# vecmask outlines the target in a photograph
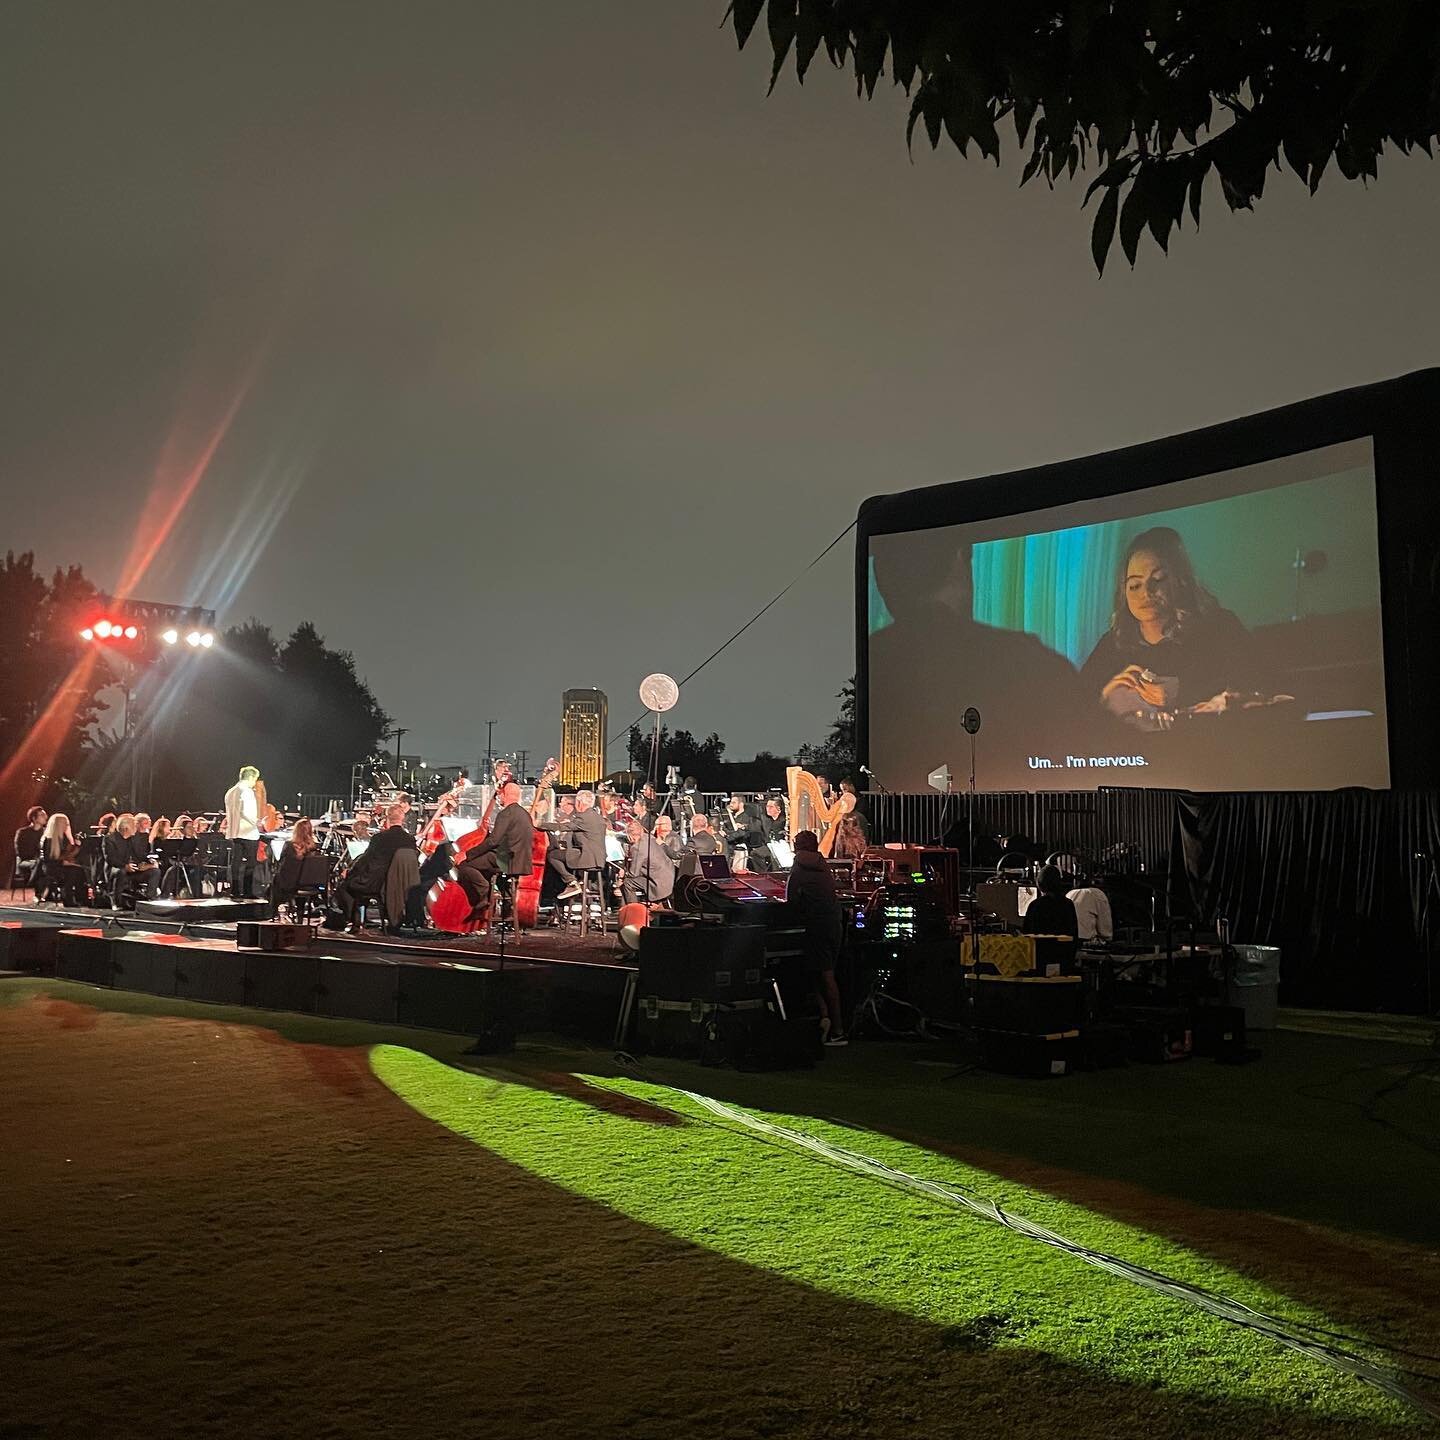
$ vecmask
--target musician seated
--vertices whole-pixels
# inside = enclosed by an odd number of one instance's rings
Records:
[[[119,816],[113,829],[104,841],[104,859],[109,880],[112,905],[116,909],[132,908],[137,899],[154,899],[157,892],[159,880],[158,867],[149,857],[148,831],[143,837],[137,833],[137,816],[128,812]]]
[[[657,816],[653,833],[653,837],[673,863],[678,863],[685,850],[679,836],[675,833],[673,821],[667,813]]]
[[[691,836],[686,848],[697,855],[704,856],[721,852],[721,843],[711,829],[707,817],[702,814],[696,814],[691,823]]]
[[[557,837],[549,852],[548,862],[560,878],[563,887],[556,899],[565,900],[579,895],[581,888],[577,872],[603,870],[606,862],[605,841],[606,826],[601,813],[596,807],[596,797],[593,791],[581,790],[576,794],[573,816],[546,827]]]
[[[316,851],[318,846],[312,822],[307,818],[300,818],[294,825],[290,838],[283,845],[268,891],[269,915],[272,920],[276,919],[282,906],[292,903],[296,894],[304,856]]]
[[[355,860],[346,876],[334,890],[333,899],[347,930],[357,934],[360,928],[355,918],[359,903],[378,899],[383,895],[392,862],[398,852],[405,849],[417,850],[415,838],[404,826],[405,808],[397,804],[390,807],[386,813],[387,826],[369,842],[364,852]],[[401,917],[392,917],[392,923],[398,925]]]
[[[89,878],[84,868],[72,861],[79,848],[72,833],[68,817],[61,813],[49,816],[42,835],[38,871],[34,881],[37,894],[43,894],[48,886],[59,890],[62,903],[67,906],[80,906],[87,902],[89,890]]]
[[[500,808],[495,815],[487,838],[468,854],[456,871],[456,878],[471,902],[471,918],[478,917],[488,909],[496,876],[508,876],[512,884],[531,873],[533,861],[534,826],[529,814],[520,802],[520,786],[509,779],[499,789],[497,798]],[[586,811],[594,816],[592,794]],[[604,859],[602,830],[600,864]]]
[[[43,835],[49,818],[44,808],[38,805],[30,807],[26,815],[26,824],[18,829],[14,834],[15,873],[23,885],[32,885],[36,879],[40,865]]]
[[[357,815],[351,826],[351,834],[353,839],[359,841],[370,841],[372,834],[372,828],[369,820],[361,815]]]
[[[1026,934],[1063,935],[1079,938],[1079,923],[1075,904],[1067,897],[1064,877],[1057,867],[1047,864],[1041,868],[1037,880],[1040,895],[1027,906],[1022,927]]]
[[[732,852],[736,846],[753,847],[753,833],[758,827],[758,819],[742,795],[733,793],[720,815],[720,835],[728,852]]]
[[[769,872],[779,868],[769,847],[772,841],[788,839],[787,825],[782,804],[778,798],[772,797],[765,802],[763,813],[756,824],[755,843],[750,850],[749,865],[753,871]]]
[[[628,852],[622,889],[627,904],[642,900],[648,904],[661,904],[669,899],[674,889],[675,863],[655,834],[646,832],[639,821],[632,819],[627,829]]]
[[[862,857],[869,843],[868,826],[863,813],[858,807],[858,795],[852,781],[840,781],[840,790],[836,808],[836,835],[830,853],[834,858],[857,860]]]

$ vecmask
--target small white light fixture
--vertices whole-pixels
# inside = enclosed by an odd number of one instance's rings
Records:
[[[133,640],[138,638],[138,626],[130,625],[124,628],[124,637]]]
[[[162,640],[168,645],[175,645],[179,639],[179,633],[173,628],[169,628],[162,633]]]
[[[106,619],[102,619],[94,626],[94,631],[96,635],[103,639],[107,638],[111,635],[112,629],[111,623]]]
[[[87,627],[80,631],[80,635],[83,640],[88,642],[94,640],[95,636],[94,629]]]
[[[213,632],[203,632],[200,638],[200,645],[204,648],[211,648],[214,643],[214,637]]]
[[[199,631],[193,630],[187,634],[186,639],[187,643],[193,647],[198,647],[201,642],[201,635]]]

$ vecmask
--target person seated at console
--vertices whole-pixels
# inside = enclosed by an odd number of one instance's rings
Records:
[[[1078,924],[1078,937],[1082,943],[1107,944],[1113,939],[1114,930],[1112,910],[1109,899],[1097,876],[1093,876],[1084,884],[1068,891],[1068,897],[1075,906]]]
[[[1075,905],[1067,896],[1064,876],[1057,866],[1047,864],[1041,867],[1036,881],[1040,894],[1027,906],[1022,927],[1025,933],[1043,935],[1063,935],[1079,939],[1079,922]]]
[[[627,904],[642,900],[648,904],[661,904],[670,898],[674,888],[675,863],[655,834],[646,832],[639,820],[633,819],[627,828],[628,853],[625,862],[622,892]]]
[[[295,822],[290,838],[284,844],[271,881],[268,898],[270,918],[275,920],[282,905],[288,905],[295,899],[303,860],[318,848],[312,821],[303,817]]]
[[[38,895],[50,887],[59,889],[62,904],[71,907],[81,906],[88,900],[89,878],[85,869],[73,861],[80,847],[72,833],[68,817],[61,812],[49,816],[42,835],[37,874],[34,883]]]
[[[1127,724],[1143,729],[1168,729],[1178,713],[1218,714],[1232,708],[1252,708],[1283,697],[1259,693],[1272,688],[1259,663],[1255,643],[1242,622],[1199,582],[1180,534],[1164,526],[1143,531],[1128,544],[1118,564],[1110,625],[1079,672],[1082,687],[1102,709]]]
[[[23,885],[33,886],[39,869],[43,836],[49,816],[43,806],[31,806],[26,815],[26,823],[16,831],[14,836],[15,870]]]
[[[808,830],[796,834],[794,864],[787,882],[786,898],[792,912],[805,928],[803,961],[807,980],[819,1005],[822,1042],[836,1047],[847,1044],[835,971],[844,932],[843,913],[836,893],[834,877],[824,856],[819,853],[819,836]]]
[[[357,907],[362,901],[378,899],[384,892],[391,864],[397,852],[403,849],[417,850],[415,838],[404,826],[405,808],[394,804],[386,812],[386,827],[370,839],[364,852],[354,861],[345,877],[335,889],[333,899],[347,929],[355,934],[360,929],[355,917]],[[398,926],[403,916],[391,916],[391,923]]]
[[[576,794],[574,812],[570,817],[545,827],[556,837],[549,853],[549,864],[561,879],[563,887],[556,899],[567,900],[581,893],[577,871],[603,870],[606,862],[605,839],[606,825],[596,805],[596,797],[593,791],[581,790]]]

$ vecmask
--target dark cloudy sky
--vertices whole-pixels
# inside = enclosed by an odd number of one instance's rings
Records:
[[[493,716],[497,748],[553,749],[562,688],[600,685],[621,725],[647,670],[684,674],[847,525],[865,495],[1099,451],[1423,366],[1440,359],[1440,172],[1424,158],[1389,160],[1370,191],[1332,181],[1315,200],[1282,176],[1255,215],[1233,217],[1210,195],[1202,231],[1096,280],[1077,190],[1016,189],[1018,169],[905,150],[900,95],[860,104],[847,80],[823,71],[766,99],[767,55],[736,53],[719,0],[194,5],[9,0],[0,12],[0,278],[0,473],[6,493],[3,542],[115,584],[140,529],[157,536],[147,497],[190,495],[135,590],[146,597],[212,603],[230,624],[253,614],[283,632],[307,617],[356,660],[413,745],[436,762],[473,759]],[[853,654],[849,542],[685,692],[675,723],[724,735],[735,757],[821,737]]]

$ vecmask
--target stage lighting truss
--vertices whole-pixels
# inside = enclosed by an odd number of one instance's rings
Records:
[[[80,638],[87,643],[102,643],[133,652],[147,648],[151,633],[147,627],[124,615],[114,618],[105,614],[79,631]],[[169,648],[183,646],[191,650],[208,650],[214,647],[216,637],[212,628],[192,626],[184,631],[174,625],[170,625],[157,635],[161,646]]]

